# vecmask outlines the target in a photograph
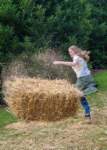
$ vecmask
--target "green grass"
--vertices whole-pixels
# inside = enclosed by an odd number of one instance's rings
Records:
[[[0,108],[0,128],[1,128],[8,124],[16,121],[16,118],[11,114],[7,111],[6,112],[6,108]]]
[[[104,72],[99,72],[96,74],[95,75],[95,79],[98,85],[99,90],[103,91],[107,91],[107,71],[102,71]]]
[[[102,71],[97,73],[94,75],[94,77],[96,82],[98,86],[98,92],[95,93],[88,96],[88,98],[92,106],[94,106],[99,107],[97,108],[104,107],[106,104],[107,106],[107,71]]]

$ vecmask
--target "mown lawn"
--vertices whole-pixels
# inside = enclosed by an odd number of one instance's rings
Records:
[[[91,125],[85,124],[84,121],[83,115],[83,111],[81,108],[78,114],[73,118],[69,118],[58,122],[52,123],[48,123],[32,122],[28,123],[22,122],[15,123],[12,125],[8,126],[8,128],[5,128],[6,125],[17,121],[15,117],[13,116],[3,108],[0,108],[0,150],[32,150],[107,150],[107,71],[103,71],[96,74],[95,75],[95,79],[98,85],[98,92],[89,96],[88,97],[92,110],[92,115],[93,121]]]

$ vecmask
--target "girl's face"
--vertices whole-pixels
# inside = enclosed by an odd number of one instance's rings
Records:
[[[76,54],[74,50],[70,48],[68,50],[70,56],[72,57]]]

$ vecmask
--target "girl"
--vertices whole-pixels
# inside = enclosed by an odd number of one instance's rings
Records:
[[[76,74],[77,78],[76,87],[80,89],[82,92],[83,90],[84,95],[81,99],[81,104],[83,107],[85,111],[85,118],[86,118],[88,123],[91,123],[91,120],[90,107],[85,96],[89,94],[97,91],[96,86],[94,82],[93,78],[89,69],[87,65],[87,63],[89,60],[89,51],[84,51],[77,47],[78,46],[72,45],[74,46],[69,47],[68,51],[73,60],[72,62],[58,61],[54,61],[53,64],[58,65],[62,65],[71,66]]]

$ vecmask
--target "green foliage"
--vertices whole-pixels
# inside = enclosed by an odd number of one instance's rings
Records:
[[[88,42],[88,38],[91,31],[91,23],[89,19],[91,14],[91,11],[90,6],[86,1],[82,2],[77,0],[73,1],[75,0],[69,1],[70,0],[66,1],[62,1],[64,2],[62,4],[57,6],[56,9],[56,11],[54,17],[54,25],[52,28],[53,36],[52,43],[55,45],[67,49],[69,45],[76,44],[83,47],[87,46]]]
[[[107,37],[107,5],[106,0],[89,0],[91,1],[85,0],[58,0],[60,1],[55,0],[51,1],[47,0],[8,0],[0,0],[0,60],[3,62],[8,62],[17,55],[24,52],[34,53],[39,51],[41,49],[49,47],[61,49],[61,51],[66,59],[67,57],[67,49],[70,45],[75,44],[83,48],[91,50],[92,54],[91,64],[93,68],[103,68],[107,66],[107,50],[106,52],[107,44],[106,45]]]
[[[107,4],[106,0],[101,0],[95,1],[97,0],[91,0],[92,6],[92,11],[91,18],[93,27],[90,37],[89,44],[89,48],[92,49],[92,59],[94,68],[102,67],[103,68],[107,66],[107,49],[106,51],[107,47],[107,19],[106,20],[107,16]]]
[[[34,49],[37,50],[37,48],[44,47],[47,45],[46,38],[47,40],[46,33],[47,29],[45,21],[45,9],[40,5],[35,5],[35,3],[31,0],[30,1],[26,0],[21,0],[17,2],[18,1],[12,0],[1,0],[0,3],[0,57],[1,61],[6,62],[10,61],[13,57],[14,56],[18,55],[23,52],[30,51],[32,54],[32,50],[34,53]]]

